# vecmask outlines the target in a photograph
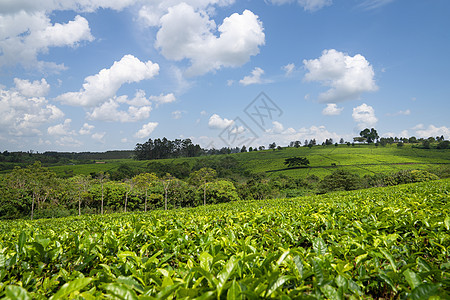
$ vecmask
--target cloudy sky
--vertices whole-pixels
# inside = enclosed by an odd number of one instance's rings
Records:
[[[320,142],[327,138],[350,140],[366,127],[375,127],[382,136],[410,136],[423,137],[443,135],[450,139],[449,103],[450,97],[450,0],[394,0],[164,0],[1,0],[0,8],[0,151],[101,151],[117,149],[131,149],[151,138],[189,138],[205,147],[269,145],[272,141],[285,146],[291,141],[317,138]]]

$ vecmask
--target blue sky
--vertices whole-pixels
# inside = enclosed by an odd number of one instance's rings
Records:
[[[151,138],[189,138],[204,147],[236,146],[287,145],[291,141],[316,138],[320,142],[327,138],[351,140],[361,129],[375,127],[381,136],[450,136],[449,111],[450,89],[450,2],[446,0],[423,1],[379,0],[244,0],[165,0],[41,0],[1,0],[0,8],[0,151],[100,151],[133,148]]]

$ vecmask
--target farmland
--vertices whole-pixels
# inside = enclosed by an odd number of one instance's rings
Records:
[[[395,145],[388,145],[384,147],[377,147],[373,145],[357,145],[353,146],[341,145],[337,147],[333,146],[315,146],[311,148],[306,147],[294,148],[290,147],[279,150],[269,150],[232,154],[228,154],[240,163],[242,169],[255,173],[266,172],[271,175],[277,175],[281,174],[295,178],[303,178],[309,175],[315,175],[321,178],[332,173],[334,169],[332,165],[362,176],[383,173],[392,173],[408,169],[418,169],[427,170],[450,164],[450,150],[412,148],[410,144],[400,148]],[[88,175],[93,172],[108,171],[113,171],[125,164],[136,170],[142,171],[146,170],[149,161],[137,161],[130,159],[121,159],[117,160],[106,160],[106,164],[88,164],[57,166],[51,167],[60,177],[75,174],[83,174]],[[284,163],[285,159],[294,156],[306,156],[310,162],[310,168],[286,169]],[[206,158],[177,158],[178,159],[162,159],[157,161],[166,164],[177,164],[185,162],[192,166],[195,162]],[[215,155],[207,158],[211,160],[220,159],[229,155]]]
[[[75,299],[111,298],[124,299],[205,298],[227,299],[258,298],[346,299],[373,298],[448,299],[450,287],[450,207],[448,201],[450,179],[382,188],[378,188],[288,199],[253,201],[240,201],[194,208],[143,213],[97,215],[30,221],[0,221],[0,296],[9,299]]]

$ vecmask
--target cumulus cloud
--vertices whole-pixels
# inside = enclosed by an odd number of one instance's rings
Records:
[[[342,112],[344,108],[340,108],[336,106],[338,105],[334,103],[330,103],[322,110],[322,114],[325,115],[333,116],[334,115],[338,115]]]
[[[99,106],[94,108],[92,112],[87,113],[87,117],[92,120],[106,121],[113,122],[119,122],[123,123],[128,122],[136,122],[148,118],[152,109],[150,106],[140,106],[142,107],[129,106],[126,111],[120,109],[120,104],[112,99],[104,103]]]
[[[261,84],[265,82],[261,77],[264,73],[264,70],[258,67],[256,67],[251,73],[251,75],[246,76],[238,82],[241,84],[245,86],[247,86],[253,84]]]
[[[158,125],[158,123],[156,122],[150,122],[148,123],[143,125],[143,126],[139,131],[135,133],[134,137],[138,138],[143,139],[150,137],[151,133],[155,130]]]
[[[358,127],[359,129],[370,128],[375,126],[378,120],[375,115],[375,111],[372,106],[366,105],[368,104],[363,103],[363,104],[354,108],[353,109],[352,117],[355,122],[358,123]]]
[[[282,5],[283,4],[296,2],[303,7],[305,11],[308,11],[313,12],[321,9],[324,7],[329,6],[332,4],[332,0],[269,0],[274,4]]]
[[[104,132],[100,132],[102,133],[96,133],[92,134],[91,138],[98,142],[103,143],[104,143],[104,138],[106,133]]]
[[[72,121],[71,119],[66,119],[63,124],[59,124],[52,126],[48,127],[47,131],[49,135],[70,135],[74,133],[72,132],[70,132],[70,125]]]
[[[273,121],[272,123],[273,127],[269,129],[266,130],[267,133],[278,134],[282,133],[284,130],[284,125],[277,121]]]
[[[438,127],[434,125],[429,125],[426,129],[423,124],[420,124],[416,126],[412,129],[416,129],[416,136],[420,138],[426,138],[430,137],[443,136],[448,139],[450,136],[450,128],[445,126]]]
[[[118,103],[125,103],[132,106],[139,106],[137,107],[144,106],[151,106],[151,102],[146,96],[146,95],[145,91],[141,90],[137,90],[135,95],[133,99],[129,99],[127,95],[124,95],[114,98]]]
[[[137,2],[136,0],[71,0],[67,1],[43,0],[38,1],[32,0],[2,0],[0,3],[0,11],[4,14],[14,14],[22,11],[30,13],[44,11],[49,12],[56,11],[71,10],[85,12],[93,12],[100,8],[117,10],[121,10]]]
[[[170,93],[165,95],[163,94],[158,95],[160,96],[150,96],[150,99],[153,101],[158,103],[159,104],[171,103],[177,100],[174,94],[172,93]]]
[[[0,89],[0,117],[0,132],[12,136],[32,136],[41,134],[39,127],[45,124],[61,118],[65,115],[59,108],[52,104],[49,104],[48,100],[43,97],[33,97],[29,96],[32,90],[36,89],[38,94],[42,94],[47,92],[46,84],[41,79],[41,84],[46,87],[35,89],[40,85],[37,83],[32,83],[19,79],[15,79],[16,87],[9,89]]]
[[[214,21],[210,19],[207,13],[201,9],[196,12],[195,8],[183,2],[175,6],[168,8],[168,12],[160,20],[160,28],[157,34],[155,45],[167,59],[179,61],[187,58],[191,63],[186,75],[192,76],[205,74],[210,71],[217,70],[223,67],[235,67],[240,66],[249,61],[250,57],[259,54],[259,47],[265,43],[265,36],[262,24],[253,12],[246,10],[241,14],[235,13],[224,19],[222,24],[217,27]],[[218,30],[219,36],[215,35]]]
[[[20,78],[14,78],[14,81],[16,88],[21,95],[28,97],[42,97],[47,95],[50,89],[50,86],[44,78],[41,79],[41,81],[36,80],[32,82],[28,80],[18,79]]]
[[[331,88],[327,91],[320,94],[318,98],[319,102],[334,103],[350,100],[359,99],[361,94],[365,92],[372,92],[378,90],[377,86],[374,79],[374,72],[372,67],[365,57],[359,54],[352,57],[342,52],[333,49],[329,50],[324,50],[321,57],[317,59],[307,60],[303,61],[304,65],[308,72],[305,76],[305,81],[317,81],[326,86]]]
[[[233,124],[234,122],[233,120],[229,120],[225,118],[221,118],[218,114],[213,114],[209,119],[208,124],[209,128],[214,129],[223,129]]]
[[[163,0],[158,0],[145,3],[139,10],[139,18],[145,25],[150,26],[158,26],[161,24],[160,20],[163,15],[167,14],[168,10],[172,7],[177,5],[181,3],[185,3],[190,6],[197,10],[203,10],[214,14],[214,6],[227,6],[233,4],[236,0],[169,0],[171,1]]]
[[[81,135],[87,135],[91,133],[91,131],[96,127],[87,123],[84,123],[82,127],[80,128],[79,133]]]
[[[57,65],[51,62],[38,61],[38,55],[47,53],[50,47],[65,47],[63,46],[76,47],[80,42],[87,41],[91,41],[94,39],[91,34],[88,22],[84,17],[77,15],[73,20],[63,24],[60,23],[52,24],[48,16],[43,11],[30,13],[22,10],[14,14],[4,15],[0,14],[0,23],[2,27],[0,31],[0,66],[20,64],[26,68],[36,68],[41,69],[45,68],[64,69],[64,65]]]
[[[57,100],[69,105],[91,107],[99,104],[113,97],[121,86],[126,83],[130,83],[139,82],[146,79],[151,79],[159,74],[159,65],[150,61],[144,62],[141,61],[132,55],[126,55],[119,61],[115,61],[110,69],[102,69],[98,74],[86,77],[82,89],[78,92],[68,92],[57,97]]]

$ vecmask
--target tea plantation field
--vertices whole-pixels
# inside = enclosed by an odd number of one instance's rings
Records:
[[[290,199],[230,203],[189,209],[133,214],[113,214],[30,221],[0,221],[0,298],[9,299],[192,299],[258,299],[262,298],[297,299],[449,299],[450,281],[450,212],[449,195],[450,179],[438,181]]]

